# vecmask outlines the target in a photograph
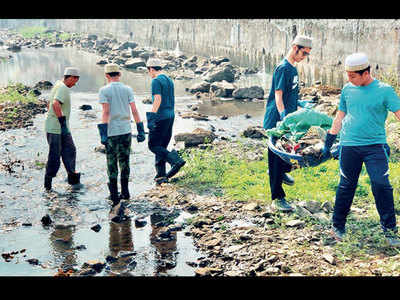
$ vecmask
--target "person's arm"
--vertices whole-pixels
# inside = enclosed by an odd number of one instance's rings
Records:
[[[131,101],[130,106],[134,120],[135,120],[135,123],[140,123],[141,121],[140,115],[135,104],[135,102],[132,102]]]
[[[395,114],[395,115],[398,120],[400,121],[400,110],[397,111],[393,113]]]
[[[283,90],[275,90],[275,100],[277,108],[279,114],[281,114],[285,109],[283,102]]]
[[[346,114],[346,113],[340,110],[339,109],[333,121],[331,128],[328,132],[329,133],[333,135],[337,135],[340,131],[342,126],[342,121],[344,118]],[[399,114],[400,116],[400,112],[399,110]]]
[[[152,112],[156,113],[158,110],[161,104],[161,96],[160,94],[156,94],[155,96],[154,94],[154,99],[152,108]]]
[[[59,118],[63,116],[61,107],[61,103],[56,99],[54,99],[53,102],[53,108],[55,115],[56,113],[57,118]]]
[[[110,106],[109,103],[102,103],[102,111],[103,109],[102,118],[102,123],[108,123],[109,121],[110,110]]]

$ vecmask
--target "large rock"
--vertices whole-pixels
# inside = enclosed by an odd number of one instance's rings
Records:
[[[224,80],[220,82],[215,82],[210,85],[210,91],[213,92],[216,97],[232,97],[232,94],[235,89],[237,89],[237,87],[235,85]]]
[[[233,91],[232,96],[236,99],[252,99],[254,98],[259,99],[263,99],[264,97],[264,91],[261,87],[257,86],[251,86],[253,87],[240,88]]]
[[[264,128],[260,126],[250,126],[242,133],[244,137],[250,138],[261,139],[268,138],[268,137]]]
[[[6,49],[10,51],[17,51],[21,50],[21,46],[17,45],[19,44],[11,43],[13,44],[9,44]]]
[[[128,68],[129,69],[135,69],[139,67],[146,67],[146,64],[144,60],[140,58],[132,58],[134,59],[129,59],[125,62],[124,67]]]
[[[218,81],[222,81],[224,80],[228,82],[233,82],[235,78],[235,75],[234,70],[232,65],[228,63],[225,64],[211,69],[209,71],[204,74],[204,80],[211,83]]]
[[[137,47],[138,45],[138,44],[133,42],[127,41],[125,42],[124,42],[113,47],[113,50],[125,50],[129,48],[133,49]]]
[[[205,81],[201,81],[201,82],[193,84],[189,89],[189,92],[192,93],[196,93],[198,92],[205,93],[209,92],[210,88],[210,83]]]
[[[182,141],[185,143],[185,147],[191,147],[196,146],[200,144],[212,143],[217,136],[212,132],[200,128],[196,128],[192,133],[186,133],[176,134],[174,137],[175,141],[178,142]]]

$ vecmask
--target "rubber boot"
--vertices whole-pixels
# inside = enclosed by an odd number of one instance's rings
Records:
[[[121,177],[121,190],[120,199],[124,199],[126,200],[130,199],[130,196],[128,184],[128,179],[122,179]]]
[[[180,169],[184,166],[186,162],[181,158],[176,150],[172,150],[167,156],[167,161],[171,166],[171,168],[165,177],[170,178],[173,176],[177,173],[178,173]]]
[[[157,174],[156,175],[154,179],[157,185],[168,182],[168,178],[166,176],[166,169],[165,162],[160,162],[162,163],[156,163],[155,166]]]
[[[118,187],[117,180],[111,180],[111,178],[109,184],[108,182],[108,186],[110,193],[110,197],[109,197],[113,204],[112,205],[113,207],[119,204],[120,200],[118,194]]]
[[[44,182],[44,188],[48,191],[50,191],[52,188],[52,178],[51,176],[45,175]]]
[[[68,173],[68,182],[71,186],[72,185],[80,184],[80,179],[81,173]]]

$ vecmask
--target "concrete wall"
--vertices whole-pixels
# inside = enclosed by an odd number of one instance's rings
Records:
[[[308,84],[320,79],[325,84],[329,84],[340,87],[345,81],[343,65],[346,56],[354,52],[363,51],[368,55],[373,69],[379,68],[388,70],[392,68],[400,72],[399,33],[400,21],[392,19],[242,19],[92,19],[6,20],[2,19],[0,23],[0,27],[30,26],[37,24],[44,25],[50,28],[65,31],[96,34],[103,36],[107,34],[115,37],[119,40],[129,39],[129,33],[133,32],[133,39],[142,45],[159,47],[174,50],[179,41],[179,48],[186,53],[211,56],[222,55],[229,57],[235,64],[261,68],[264,61],[267,72],[271,72],[275,66],[287,52],[293,39],[296,34],[306,34],[314,38],[312,55],[304,61],[300,63],[298,67],[301,79]]]

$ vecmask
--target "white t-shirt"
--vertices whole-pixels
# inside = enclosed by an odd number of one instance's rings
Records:
[[[110,116],[108,125],[108,129],[107,136],[114,136],[126,134],[131,133],[131,111],[129,103],[134,102],[134,96],[132,88],[120,82],[112,82],[99,89],[99,103],[110,103]]]

